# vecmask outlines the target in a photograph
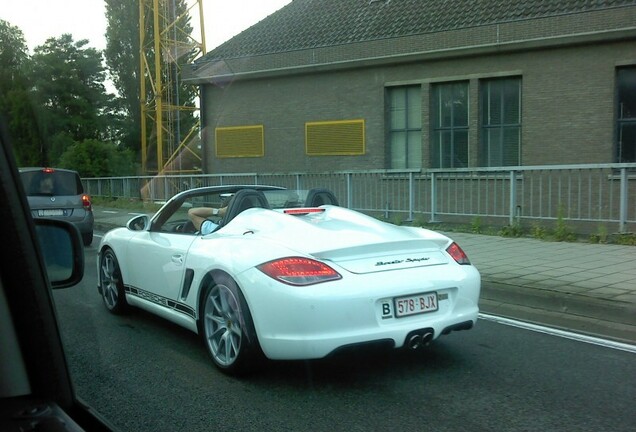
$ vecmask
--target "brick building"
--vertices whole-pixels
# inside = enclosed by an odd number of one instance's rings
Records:
[[[523,0],[294,0],[285,7],[208,53],[185,72],[187,81],[201,86],[204,172],[314,172],[381,169],[481,167],[636,162],[636,0]]]

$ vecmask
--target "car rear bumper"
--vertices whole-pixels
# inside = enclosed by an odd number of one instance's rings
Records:
[[[82,234],[88,234],[93,232],[94,228],[94,216],[91,210],[90,212],[85,212],[84,217],[80,218],[59,217],[51,216],[44,217],[47,219],[53,219],[65,221],[69,222],[75,225]],[[34,216],[35,219],[39,216]]]
[[[413,332],[431,332],[430,341],[449,331],[469,328],[477,322],[480,287],[480,275],[474,267],[451,264],[396,272],[385,272],[362,275],[343,274],[343,280],[304,287],[295,287],[277,283],[257,270],[250,270],[240,278],[239,282],[249,304],[261,347],[269,359],[304,359],[321,358],[344,347],[378,341],[398,348],[403,347]],[[395,306],[393,298],[420,293],[436,293],[438,301],[437,310],[399,318],[395,316],[395,310],[387,311]]]
[[[391,340],[393,348],[400,348],[406,345],[410,336],[415,332],[425,333],[429,331],[433,334],[429,340],[434,340],[443,334],[444,330],[470,321],[474,327],[477,319],[478,310],[475,306],[474,309],[452,319],[447,318],[428,319],[422,320],[418,323],[413,322],[398,327],[381,329],[370,328],[365,331],[350,333],[330,334],[326,336],[312,335],[303,335],[294,338],[276,337],[259,337],[259,341],[266,356],[271,359],[289,360],[296,359],[313,359],[322,358],[340,350],[361,344],[384,343]]]

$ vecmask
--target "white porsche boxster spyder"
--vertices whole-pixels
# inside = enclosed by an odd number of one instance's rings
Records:
[[[98,289],[108,310],[118,315],[134,306],[151,312],[200,334],[214,363],[226,373],[237,374],[252,370],[264,356],[271,359],[318,359],[342,349],[364,344],[385,344],[390,347],[415,349],[450,331],[471,329],[477,320],[481,277],[459,246],[446,236],[419,227],[397,226],[339,206],[335,195],[325,188],[307,191],[289,190],[271,186],[220,186],[192,189],[175,195],[154,216],[140,215],[130,220],[125,228],[112,229],[103,237],[98,250]],[[214,225],[210,233],[201,234],[189,219],[188,209],[211,206]]]

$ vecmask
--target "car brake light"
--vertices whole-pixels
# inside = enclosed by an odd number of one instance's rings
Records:
[[[264,263],[256,267],[270,277],[281,282],[291,285],[303,286],[341,279],[342,277],[339,273],[324,263],[311,259],[300,257],[288,257]]]
[[[47,173],[53,173],[56,171],[52,168],[44,168],[42,171],[42,172]]]
[[[323,208],[294,208],[292,209],[285,209],[284,212],[285,214],[296,215],[303,215],[311,213],[321,213],[325,211],[325,209]]]
[[[470,265],[470,262],[465,252],[460,248],[458,244],[453,242],[446,250],[449,254],[458,264],[463,265]]]
[[[87,211],[92,211],[92,205],[90,199],[91,198],[87,195],[86,194],[82,195],[82,202],[83,208]]]

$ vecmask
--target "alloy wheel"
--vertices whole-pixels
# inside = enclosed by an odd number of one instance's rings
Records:
[[[222,366],[230,366],[235,362],[240,354],[243,331],[242,316],[238,300],[232,291],[226,285],[215,285],[210,291],[205,303],[204,314],[204,329],[206,342],[215,361]]]
[[[101,262],[100,271],[101,272],[100,279],[103,299],[107,307],[111,310],[117,307],[119,299],[120,272],[117,261],[113,253],[107,250],[102,258]]]

